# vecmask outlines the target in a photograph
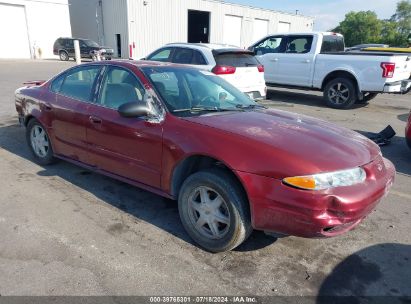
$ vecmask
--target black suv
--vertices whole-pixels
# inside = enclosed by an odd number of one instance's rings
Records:
[[[58,38],[55,42],[53,47],[53,51],[54,55],[59,55],[61,61],[66,61],[70,58],[75,58],[74,44],[74,40],[79,40],[79,44],[80,48],[81,58],[87,58],[95,60],[99,54],[103,60],[104,59],[111,60],[114,50],[111,48],[100,46],[95,42],[91,40],[87,39],[67,38]]]

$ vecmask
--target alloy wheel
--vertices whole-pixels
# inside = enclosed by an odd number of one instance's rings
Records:
[[[347,87],[342,83],[339,82],[335,84],[329,89],[328,94],[329,100],[330,100],[335,104],[341,104],[345,103],[349,100],[350,96],[350,92],[348,87]]]
[[[41,126],[37,125],[35,125],[31,130],[30,135],[30,139],[31,145],[35,154],[39,157],[42,158],[46,157],[48,152],[50,143],[49,142],[48,137],[45,131]]]

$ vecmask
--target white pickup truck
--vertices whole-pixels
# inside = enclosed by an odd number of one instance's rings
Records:
[[[354,53],[344,52],[344,39],[342,35],[328,32],[314,32],[310,33],[294,33],[270,35],[257,42],[249,48],[255,53],[258,59],[265,66],[265,79],[268,86],[289,87],[323,91],[324,98],[328,106],[340,109],[346,109],[352,107],[355,102],[366,103],[380,93],[408,93],[411,88],[411,57],[407,54],[401,54],[377,52],[360,52]]]

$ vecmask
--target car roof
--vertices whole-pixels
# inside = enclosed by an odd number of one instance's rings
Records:
[[[143,67],[162,67],[160,66],[168,67],[187,68],[198,69],[198,68],[190,66],[190,65],[183,64],[179,64],[167,62],[152,61],[146,60],[121,59],[116,59],[118,60],[102,61],[97,61],[90,63],[86,63],[84,64],[93,65],[113,65],[118,64],[119,66],[123,66],[132,65],[138,67],[138,68]]]
[[[239,47],[227,44],[211,43],[170,43],[165,46],[174,47],[183,47],[195,49],[200,50],[211,50],[209,51],[226,49],[239,50],[243,50]]]

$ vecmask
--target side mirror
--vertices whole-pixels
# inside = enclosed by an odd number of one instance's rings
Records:
[[[151,115],[151,111],[148,109],[146,105],[136,102],[129,102],[120,106],[118,109],[119,114],[123,117],[130,118],[142,117]]]
[[[249,48],[248,46],[248,50],[255,53],[255,47],[254,46],[250,46]]]

